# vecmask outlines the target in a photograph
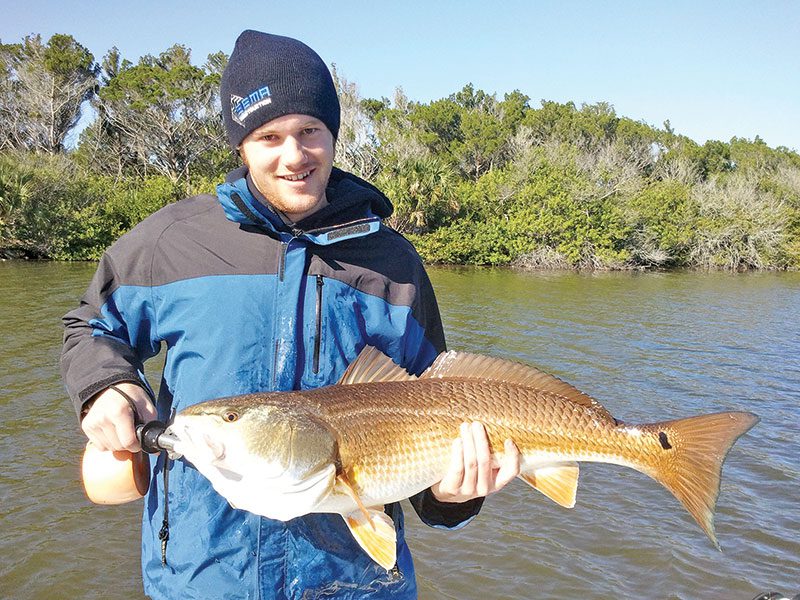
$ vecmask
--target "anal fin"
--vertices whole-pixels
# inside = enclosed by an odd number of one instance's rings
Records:
[[[392,519],[380,509],[371,508],[366,510],[366,514],[360,509],[347,515],[343,515],[346,523],[354,537],[363,550],[376,562],[388,571],[396,564],[396,532]]]
[[[519,475],[521,479],[561,506],[571,508],[575,506],[579,469],[578,464],[574,462],[566,462],[543,466],[533,469],[527,470]]]

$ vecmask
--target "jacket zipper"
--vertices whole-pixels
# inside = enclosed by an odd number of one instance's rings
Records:
[[[313,373],[316,374],[319,372],[320,362],[321,336],[322,330],[322,293],[324,282],[323,275],[316,275],[316,323],[314,347],[313,362]]]
[[[279,282],[283,282],[285,277],[286,257],[289,247],[290,242],[281,242],[281,246],[279,254],[278,274]],[[277,373],[278,357],[280,349],[280,339],[276,337],[273,349],[273,357],[271,378],[273,391],[275,389],[277,380]],[[276,311],[281,310],[276,307]]]
[[[285,271],[286,255],[288,251],[289,243],[287,242],[281,242],[281,246],[279,258],[279,267],[278,269],[279,281],[284,281]]]

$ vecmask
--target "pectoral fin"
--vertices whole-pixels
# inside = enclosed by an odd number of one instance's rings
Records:
[[[396,564],[396,533],[392,519],[381,509],[358,510],[343,516],[345,521],[354,537],[363,550],[376,562],[388,571]]]
[[[576,499],[576,494],[579,472],[578,464],[573,462],[543,466],[533,469],[527,470],[519,475],[521,479],[561,506],[568,508],[574,507]]]
[[[352,486],[344,473],[339,473],[336,477],[335,489],[346,494],[348,496],[354,501],[359,508],[365,518],[369,521],[369,512]]]

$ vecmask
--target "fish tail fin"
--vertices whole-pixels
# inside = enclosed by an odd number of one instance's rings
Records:
[[[663,451],[654,470],[649,470],[649,474],[668,489],[685,507],[718,549],[720,548],[716,538],[713,521],[715,505],[719,494],[722,465],[728,452],[739,437],[745,433],[759,421],[759,417],[749,412],[728,412],[700,416],[654,424],[649,427],[657,428],[659,442]]]

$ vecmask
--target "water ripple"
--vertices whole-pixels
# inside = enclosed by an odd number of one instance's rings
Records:
[[[431,274],[441,306],[450,347],[503,356],[538,365],[600,398],[614,415],[632,423],[723,410],[751,410],[763,417],[760,425],[736,444],[726,461],[715,526],[723,552],[718,552],[677,501],[656,482],[629,469],[601,464],[582,465],[577,506],[570,510],[561,508],[519,481],[489,499],[480,515],[461,531],[445,532],[424,527],[408,507],[407,534],[416,559],[421,599],[543,598],[603,598],[748,599],[767,590],[800,593],[800,443],[800,274],[770,274],[747,276],[676,274],[528,274],[486,269],[433,269]],[[93,264],[0,263],[3,349],[0,355],[0,452],[5,466],[0,477],[0,588],[3,598],[142,598],[138,556],[139,503],[118,507],[92,507],[83,496],[78,479],[78,462],[83,442],[58,377],[59,317],[75,304],[93,272]]]

